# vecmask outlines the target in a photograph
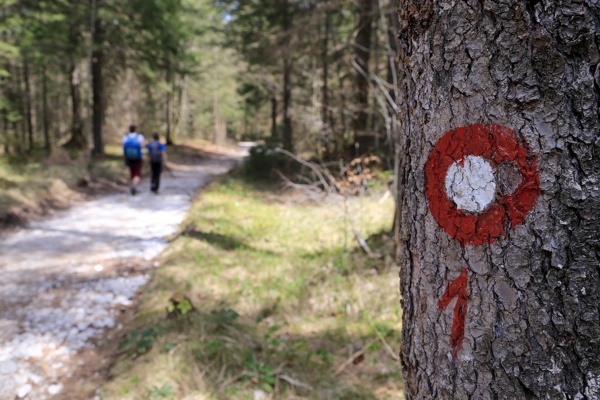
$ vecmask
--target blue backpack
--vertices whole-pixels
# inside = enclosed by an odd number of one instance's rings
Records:
[[[142,159],[142,148],[140,143],[138,140],[138,135],[132,136],[134,135],[128,135],[123,145],[124,154],[125,158],[129,161],[136,161]]]
[[[158,141],[153,140],[146,146],[148,151],[149,157],[151,162],[155,163],[164,161],[163,160],[163,156],[162,155],[163,149],[163,145]]]

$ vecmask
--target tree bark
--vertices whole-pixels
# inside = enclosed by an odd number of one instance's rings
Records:
[[[291,6],[288,0],[281,0],[282,4],[281,6],[283,34],[285,41],[283,52],[283,99],[282,103],[283,111],[283,147],[289,151],[293,151],[293,143],[292,120],[291,114],[292,98],[292,87],[293,53],[291,49],[292,41],[291,35],[292,23]]]
[[[275,94],[273,94],[271,98],[271,138],[276,140],[277,136],[277,109],[278,107],[277,102],[277,98]]]
[[[369,63],[371,52],[371,45],[373,18],[375,7],[374,0],[361,0],[360,4],[358,26],[355,42],[355,61],[357,70],[356,75],[356,111],[354,115],[354,136],[357,137],[365,134],[367,130],[368,118],[369,96]]]
[[[92,37],[91,71],[92,75],[93,119],[92,129],[93,135],[93,153],[97,155],[103,155],[105,152],[104,147],[103,130],[105,106],[104,81],[103,77],[104,59],[103,40],[104,42],[104,30],[102,18],[94,18]]]
[[[82,148],[85,142],[83,135],[83,122],[81,112],[81,106],[80,83],[79,72],[74,61],[72,61],[69,72],[69,79],[71,99],[71,138],[65,146],[75,148]]]
[[[25,88],[24,98],[25,110],[26,123],[27,127],[28,139],[28,150],[30,153],[33,152],[34,144],[34,130],[32,112],[32,101],[30,80],[29,67],[29,63],[25,57],[23,60],[23,76]]]
[[[407,399],[600,399],[600,214],[600,139],[600,54],[599,50],[600,10],[593,1],[549,0],[469,0],[463,1],[399,0],[400,34],[399,100],[401,132],[397,145],[402,151],[397,174],[397,196],[399,207],[398,257],[403,267],[400,274],[403,312],[403,343],[401,352]],[[502,233],[494,243],[462,244],[440,227],[433,210],[440,198],[432,200],[425,193],[434,181],[426,167],[429,159],[450,150],[436,145],[447,131],[453,131],[450,143],[460,149],[474,144],[459,141],[459,127],[495,123],[513,129],[529,163],[537,164],[539,188],[535,204],[522,223],[505,220]],[[487,156],[498,183],[517,183],[529,177],[521,173],[507,177],[499,173],[503,167],[489,160],[501,154]],[[463,317],[465,322],[462,346],[459,326]],[[458,165],[465,160],[450,158]],[[493,143],[499,150],[505,144]]]
[[[47,68],[45,65],[42,70],[42,120],[43,124],[44,144],[44,150],[48,155],[51,151],[50,126],[50,121],[48,105],[48,87],[47,80],[48,82],[47,72]]]
[[[321,144],[320,153],[331,154],[331,139],[329,135],[331,128],[329,125],[330,116],[329,105],[329,40],[331,32],[331,12],[326,8],[324,15],[324,30],[323,34],[321,55],[322,71],[321,104],[321,121],[322,125],[321,140]],[[324,7],[328,7],[327,3]]]
[[[291,82],[292,66],[291,54],[287,54],[284,59],[283,96],[283,118],[284,122],[283,143],[285,149],[292,151],[293,147],[292,118],[291,117],[291,98],[292,86]]]
[[[172,138],[171,110],[171,101],[172,91],[171,93],[172,87],[171,83],[172,77],[171,67],[169,63],[167,68],[166,75],[166,81],[167,85],[166,98],[165,117],[166,125],[166,142],[168,146],[173,144]]]

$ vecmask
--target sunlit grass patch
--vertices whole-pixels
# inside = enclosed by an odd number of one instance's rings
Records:
[[[84,154],[72,154],[62,149],[55,149],[50,156],[35,155],[29,156],[9,156],[0,157],[0,221],[6,220],[12,216],[15,218],[42,213],[47,206],[64,207],[75,197],[74,189],[82,185],[87,185],[92,181],[102,180],[112,182],[125,179],[126,173],[120,154],[120,146],[108,146],[107,151],[107,156],[98,159],[90,166]]]
[[[163,255],[162,265],[145,291],[138,315],[130,328],[137,333],[150,329],[156,331],[151,348],[122,354],[112,371],[113,379],[101,389],[106,399],[174,398],[179,399],[253,399],[258,398],[289,399],[397,399],[403,394],[396,354],[399,348],[400,318],[397,271],[390,255],[390,241],[385,234],[392,228],[393,204],[391,200],[380,202],[378,198],[362,198],[308,205],[292,205],[277,201],[271,194],[230,176],[210,186],[196,202],[178,237]],[[377,239],[369,242],[383,257],[370,259],[357,246],[353,228],[364,237]],[[173,312],[173,296],[190,302],[194,309]]]

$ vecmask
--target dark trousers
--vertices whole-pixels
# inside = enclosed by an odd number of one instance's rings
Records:
[[[160,183],[160,175],[162,171],[162,162],[152,162],[150,163],[151,169],[151,190],[154,191],[158,191]]]

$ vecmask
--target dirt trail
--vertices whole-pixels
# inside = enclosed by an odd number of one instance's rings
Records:
[[[59,399],[74,398],[65,382],[87,363],[85,355],[106,332],[120,329],[117,317],[122,311],[130,306],[139,288],[147,282],[153,260],[166,246],[166,237],[175,233],[190,206],[191,200],[196,191],[217,175],[227,172],[235,162],[234,158],[205,160],[201,165],[175,165],[173,169],[174,176],[164,172],[160,195],[149,193],[147,182],[143,181],[143,192],[135,196],[123,193],[104,197],[75,207],[46,221],[32,223],[26,228],[0,239],[0,400],[54,398]]]

